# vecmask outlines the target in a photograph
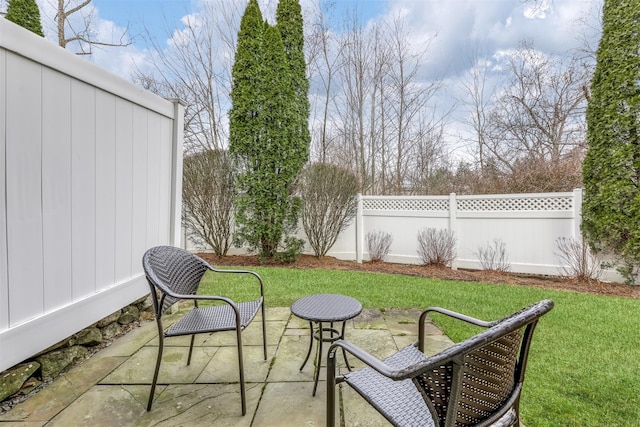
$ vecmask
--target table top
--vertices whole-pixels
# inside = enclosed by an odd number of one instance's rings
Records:
[[[362,312],[362,306],[360,302],[353,298],[348,296],[337,294],[314,294],[297,299],[291,306],[291,312],[298,317],[307,320],[315,322],[327,322],[342,321],[354,318]]]

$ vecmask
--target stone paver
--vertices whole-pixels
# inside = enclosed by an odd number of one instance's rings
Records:
[[[288,307],[266,309],[268,354],[267,361],[263,359],[261,322],[259,317],[242,333],[247,397],[247,415],[241,416],[236,343],[233,331],[197,336],[190,366],[186,366],[189,337],[178,337],[165,340],[165,348],[153,408],[147,413],[146,406],[158,345],[156,322],[147,322],[65,374],[43,390],[0,417],[0,426],[93,426],[325,426],[326,358],[324,353],[316,397],[312,397],[314,364],[316,349],[315,340],[309,360],[301,372],[300,367],[309,348],[309,323],[292,315]],[[419,310],[389,310],[365,309],[359,316],[347,323],[345,334],[347,339],[378,358],[385,358],[399,349],[416,341]],[[344,426],[384,426],[389,424],[349,386],[338,385],[339,400],[343,406]],[[427,324],[426,353],[433,354],[451,345],[451,341],[435,326]],[[166,324],[175,322],[185,311],[178,311],[169,316]],[[344,372],[346,368],[341,352],[337,356],[339,371]],[[348,363],[356,368],[364,365],[351,355]],[[331,345],[325,344],[322,349],[326,353]]]
[[[324,396],[326,392],[323,384],[319,384],[316,397],[311,397],[313,382],[273,382],[267,384],[252,426],[324,426],[326,422],[325,414],[326,410]]]

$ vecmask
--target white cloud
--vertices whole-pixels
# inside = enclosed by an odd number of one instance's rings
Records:
[[[506,59],[523,40],[532,41],[536,49],[547,55],[563,54],[582,45],[581,33],[595,45],[599,36],[599,14],[592,11],[601,9],[603,0],[535,0],[525,3],[508,0],[386,0],[386,7],[376,6],[376,10],[383,11],[384,15],[372,14],[382,19],[393,17],[405,17],[405,29],[410,36],[412,46],[429,46],[420,75],[426,80],[441,79],[446,90],[439,94],[438,104],[447,110],[460,98],[455,86],[474,64],[486,64],[495,77],[501,75]],[[165,21],[166,31],[162,34],[153,34],[159,46],[170,48],[189,42],[192,36],[184,27],[189,23],[201,24],[204,15],[213,12],[213,16],[220,16],[221,7],[236,7],[244,10],[245,0],[192,0],[189,10],[173,15],[172,22]],[[103,68],[128,79],[134,66],[144,70],[149,64],[149,53],[143,45],[125,47],[95,48],[90,60]],[[93,28],[97,39],[116,43],[127,22],[115,22],[101,18],[99,8],[93,8]],[[56,35],[54,17],[57,0],[39,0],[45,36],[54,42]],[[466,132],[462,117],[451,117],[447,139],[453,148],[460,143],[462,135]],[[259,0],[264,19],[274,20],[277,0]],[[216,45],[221,64],[232,60],[229,46]],[[226,35],[226,40],[232,40],[238,32],[238,23],[227,23],[233,26]],[[304,12],[316,0],[301,0]],[[147,24],[157,24],[155,16],[149,15]],[[129,30],[135,33],[145,33],[141,28]],[[359,0],[359,5],[371,0]],[[205,29],[212,30],[210,24]]]
[[[167,41],[167,46],[173,47],[178,46],[185,46],[189,44],[191,40],[192,35],[189,27],[196,30],[202,26],[202,19],[199,13],[192,13],[182,17],[180,20],[184,27],[182,28],[176,28],[173,32],[171,36]]]
[[[555,54],[565,52],[581,45],[580,34],[582,27],[578,23],[580,19],[589,18],[588,9],[601,7],[603,0],[594,0],[590,3],[583,0],[538,0],[523,4],[509,0],[495,0],[489,1],[467,0],[444,1],[438,0],[388,0],[385,10],[388,16],[404,16],[411,41],[416,46],[430,43],[424,66],[424,74],[430,78],[442,78],[459,75],[470,68],[476,56],[491,57],[496,51],[514,48],[524,39],[533,41],[536,47],[542,51]],[[92,61],[127,78],[131,65],[143,63],[146,54],[144,48],[132,46],[124,48],[103,48],[95,51]],[[190,12],[185,11],[180,26],[167,30],[165,42],[169,45],[186,43],[190,36],[183,26],[189,21],[198,23],[203,8],[228,6],[227,0],[194,0]],[[96,39],[117,43],[125,27],[101,17],[100,11],[91,3],[85,11],[92,13],[92,26]],[[46,37],[53,42],[57,42],[57,31],[55,27],[56,0],[38,0],[41,10],[43,26]],[[273,19],[277,0],[259,0],[265,18]],[[71,24],[78,29],[84,25],[79,14]],[[241,7],[245,2],[232,2]],[[591,23],[592,27],[597,28],[600,23]],[[591,33],[588,37],[593,38],[600,35]],[[313,0],[302,0],[305,4]]]
[[[532,5],[524,7],[521,3],[505,0],[484,1],[470,0],[442,1],[436,0],[389,0],[389,14],[395,14],[402,9],[408,17],[407,26],[414,41],[433,38],[425,65],[427,75],[432,78],[442,78],[452,75],[459,75],[471,66],[474,58],[479,55],[490,56],[499,49],[515,48],[523,40],[533,41],[536,47],[543,51],[556,54],[566,52],[580,45],[579,35],[583,29],[578,23],[580,19],[585,17],[590,7],[601,7],[602,0],[595,0],[592,4],[581,0],[554,0],[552,3],[546,0],[535,2],[537,8]]]
[[[543,0],[540,2],[536,2],[532,5],[526,6],[523,13],[524,16],[529,19],[545,19],[546,13],[551,7],[548,0]]]

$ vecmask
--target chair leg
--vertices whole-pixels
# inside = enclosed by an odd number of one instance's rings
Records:
[[[326,411],[326,427],[335,427],[335,392],[336,384],[335,371],[336,363],[335,348],[330,348],[327,357],[327,388]]]
[[[163,336],[162,332],[159,336],[159,342],[157,360],[151,387],[147,408],[147,411],[150,411],[152,406],[156,385],[160,367],[162,358],[163,350]]]
[[[237,345],[239,368],[239,377],[241,397],[242,413],[243,417],[246,413],[246,396],[244,374],[243,360],[242,345],[241,333],[241,329],[237,324],[236,328],[237,336]]]
[[[263,339],[263,347],[264,359],[266,362],[267,358],[267,350],[266,329],[266,323],[265,308],[264,304],[261,305],[262,313],[262,319]]]
[[[194,344],[195,336],[196,335],[191,335],[190,346],[188,355],[187,366],[189,366],[191,361],[192,353]]]
[[[345,363],[348,370],[351,371],[351,367],[349,363],[347,358],[347,354],[344,348],[342,348],[342,352]],[[342,324],[342,328],[341,332],[340,339],[344,339],[345,333],[345,328],[346,322],[345,320]]]

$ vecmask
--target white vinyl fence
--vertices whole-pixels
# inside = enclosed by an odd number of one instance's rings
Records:
[[[418,233],[425,228],[451,230],[456,240],[456,257],[452,268],[483,269],[479,254],[481,248],[493,247],[496,241],[504,245],[507,264],[511,272],[544,275],[561,275],[563,266],[556,244],[558,238],[569,238],[580,239],[582,189],[577,189],[571,192],[553,193],[485,195],[411,196],[359,196],[357,214],[353,221],[341,234],[327,255],[341,259],[361,262],[370,259],[366,243],[366,235],[371,232],[387,232],[393,239],[386,261],[395,263],[418,264],[422,262],[418,254]],[[611,281],[622,281],[621,277],[614,271],[604,271],[601,279]],[[202,250],[185,238],[182,244],[192,250]],[[301,226],[297,237],[306,240],[306,236]],[[307,243],[304,253],[313,254],[312,249]],[[243,253],[242,249],[233,248],[230,253]]]
[[[14,365],[97,321],[148,293],[140,259],[148,247],[159,244],[179,244],[183,123],[183,106],[148,93],[4,19],[0,21],[0,371]]]
[[[494,195],[405,196],[363,196],[359,198],[358,213],[353,223],[341,235],[329,254],[338,258],[361,261],[369,258],[366,246],[366,235],[370,232],[380,231],[390,234],[393,239],[387,261],[413,264],[421,262],[417,252],[419,231],[428,228],[451,230],[456,238],[456,259],[453,266],[459,268],[481,269],[479,249],[493,244],[496,239],[505,245],[507,258],[513,272],[524,273],[558,275],[561,264],[555,244],[556,239],[563,237],[570,238],[580,238],[582,190],[578,189],[571,192],[557,193]]]

